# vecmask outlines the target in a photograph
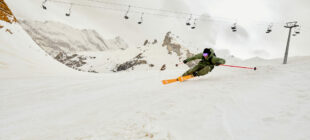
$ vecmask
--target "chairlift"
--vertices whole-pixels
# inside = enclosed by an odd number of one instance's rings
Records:
[[[128,12],[129,14],[131,6],[129,4],[128,9],[124,17],[125,19],[129,19]],[[141,21],[141,23],[142,23],[142,22]]]
[[[234,23],[231,28],[233,32],[236,32],[237,30],[237,26],[236,28],[237,23]]]
[[[300,34],[300,26],[295,29],[295,34]]]
[[[143,17],[144,13],[142,13],[140,18],[140,22],[139,20],[138,24],[142,24],[143,22]]]
[[[197,19],[195,19],[192,27],[191,28],[191,29],[195,29],[196,27],[196,23]]]
[[[296,36],[296,35],[300,34],[300,26],[295,29],[293,34],[292,35],[292,36]]]
[[[67,11],[69,12],[64,15],[69,16],[71,15],[71,11],[73,3],[72,5],[71,3],[69,10]]]
[[[266,32],[267,34],[271,32],[272,32],[272,30],[273,24],[271,23],[268,27]]]
[[[267,29],[266,33],[268,34],[271,33],[272,30],[271,29]]]
[[[192,18],[192,13],[186,23],[187,26],[190,26],[191,25],[190,22]]]
[[[47,1],[48,0],[44,0],[42,3],[42,8],[45,10],[47,10],[47,8],[45,4]]]

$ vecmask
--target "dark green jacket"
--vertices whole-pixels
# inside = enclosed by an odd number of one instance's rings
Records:
[[[200,53],[194,56],[187,59],[186,60],[187,62],[198,59],[200,59],[202,60],[198,63],[201,65],[208,66],[212,66],[216,65],[225,64],[225,60],[221,58],[217,57],[216,56],[213,49],[210,49],[211,53],[206,59],[203,57],[203,53]]]

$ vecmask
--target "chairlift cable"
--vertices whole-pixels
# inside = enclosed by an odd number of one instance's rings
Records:
[[[210,16],[194,14],[193,13],[176,11],[161,9],[149,8],[138,6],[130,5],[132,9],[129,11],[132,13],[141,13],[143,12],[144,14],[157,16],[174,18],[178,18],[186,20],[187,17],[188,19],[188,15],[192,15],[192,18],[196,18],[198,22],[199,21],[216,21],[230,23],[234,23],[235,19],[232,19],[224,17]],[[48,1],[51,2],[67,4],[73,4],[77,6],[95,8],[102,8],[106,10],[109,10],[121,12],[125,12],[128,11],[123,8],[113,8],[104,6],[85,4],[78,3],[76,2],[71,2],[60,0],[44,0],[44,2]],[[83,1],[87,1],[100,3],[104,4],[117,6],[121,7],[125,7],[127,8],[129,4],[118,3],[114,2],[110,2],[98,0],[80,0]],[[254,23],[257,25],[261,25],[268,26],[267,21],[260,21],[248,20],[246,21],[250,23]],[[284,26],[286,22],[279,22],[272,21],[273,25],[273,28],[275,25]],[[149,12],[151,11],[156,11],[161,12],[163,13],[159,13]],[[137,10],[131,10],[133,9],[139,9]],[[240,23],[242,22],[237,22]]]

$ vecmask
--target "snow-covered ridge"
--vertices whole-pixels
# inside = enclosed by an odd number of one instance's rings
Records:
[[[152,70],[159,71],[180,69],[186,69],[195,65],[195,62],[192,62],[187,65],[180,65],[183,60],[194,55],[190,50],[185,47],[186,45],[179,41],[175,35],[170,32],[163,36],[163,40],[157,40],[151,41],[145,40],[142,45],[136,48],[132,47],[125,50],[119,50],[100,52],[87,52],[77,53],[84,56],[89,56],[97,58],[95,59],[89,59],[85,60],[87,64],[80,68],[87,71],[91,68],[98,72],[108,72],[115,71],[113,72],[122,71],[145,71]]]
[[[4,25],[5,29],[0,29],[0,77],[4,77],[9,76],[9,77],[20,76],[25,76],[45,74],[65,73],[67,72],[74,73],[73,71],[57,61],[51,57],[32,40],[29,36],[18,23],[11,24],[0,20],[0,24]],[[6,31],[9,30],[10,32]]]
[[[81,29],[83,30],[73,28],[71,26],[56,22],[50,21],[40,22],[42,21],[21,21],[22,26],[38,45],[50,54],[50,55],[55,56],[60,52],[69,52],[74,53],[72,52],[91,51],[102,51],[120,49],[125,49],[129,47],[124,40],[119,37],[115,37],[114,39],[103,39],[95,30]]]

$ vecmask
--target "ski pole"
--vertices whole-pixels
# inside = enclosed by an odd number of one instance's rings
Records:
[[[238,68],[251,69],[257,70],[257,68],[255,66],[254,68],[248,67],[240,66],[226,65],[221,65],[219,66],[224,66]]]

